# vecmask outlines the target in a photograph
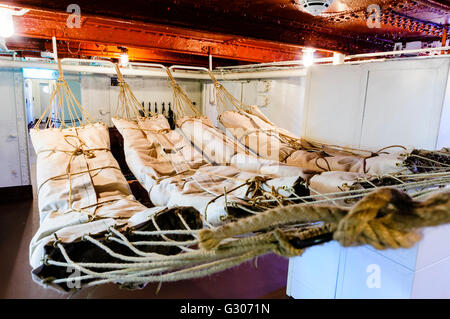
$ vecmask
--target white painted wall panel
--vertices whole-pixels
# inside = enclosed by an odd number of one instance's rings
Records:
[[[400,144],[410,147],[433,149],[449,144],[450,106],[442,107],[450,102],[448,96],[444,105],[444,96],[450,94],[446,90],[449,66],[449,58],[433,58],[369,63],[359,65],[313,66],[308,72],[303,129],[302,136],[325,143],[375,150],[389,145]]]
[[[418,247],[419,252],[417,256],[416,269],[419,270],[438,262],[450,256],[450,245],[446,244],[450,242],[450,225],[440,225],[442,226],[426,228],[422,230],[423,237],[421,241],[419,242]],[[448,271],[445,276],[450,280],[450,271]],[[449,288],[450,291],[450,285]]]
[[[441,114],[441,120],[439,128],[439,134],[437,144],[435,148],[440,149],[444,147],[450,147],[450,69],[449,74],[447,78],[446,91],[444,99],[443,108]]]
[[[427,267],[416,272],[415,274],[411,298],[427,298],[446,299],[450,298],[450,275],[444,275],[449,273],[450,265],[450,257],[447,258],[437,263],[431,265]]]
[[[296,78],[282,79],[270,81],[270,88],[268,92],[268,100],[269,104],[265,107],[261,107],[262,112],[273,122],[277,125],[289,131],[298,136],[302,135],[301,134],[302,120],[305,96],[306,82],[306,77],[298,77]]]
[[[336,289],[341,247],[338,243],[333,241],[306,250],[303,255],[296,257],[290,259],[289,264],[290,269],[289,286],[289,291],[286,293],[294,298],[334,298]]]
[[[98,75],[83,75],[81,78],[81,85],[82,105],[93,118],[94,120],[103,122],[108,125],[112,124],[110,120],[111,113],[112,107],[110,94],[109,90],[110,84],[110,77]]]
[[[358,147],[362,120],[364,100],[364,92],[366,85],[367,77],[366,73],[361,72],[361,66],[357,65],[344,65],[342,66],[314,66],[309,69],[308,73],[306,91],[305,110],[303,120],[303,125],[302,136],[324,143],[353,147]]]
[[[414,60],[416,61],[379,63],[365,66],[368,71],[368,81],[364,116],[361,137],[360,148],[376,150],[389,145],[398,144],[410,148],[435,149],[438,135],[448,69],[448,62],[444,60]]]
[[[344,279],[340,281],[336,293],[336,298],[342,299],[371,298],[410,298],[411,290],[413,284],[414,272],[395,262],[390,260],[375,252],[364,247],[345,248],[345,257],[341,261],[340,266]]]
[[[0,187],[8,187],[26,185],[30,184],[26,142],[25,109],[24,103],[23,88],[24,85],[20,70],[10,69],[0,69],[0,97],[1,95],[0,107],[2,116],[0,118],[0,145],[2,150],[0,153]]]

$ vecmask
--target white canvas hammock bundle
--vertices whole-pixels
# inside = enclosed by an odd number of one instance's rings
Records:
[[[100,256],[91,255],[89,245],[80,243],[85,235],[100,236],[111,229],[148,228],[169,227],[174,221],[179,224],[177,230],[188,227],[200,228],[202,223],[198,212],[191,208],[168,209],[165,207],[147,208],[135,200],[130,191],[128,184],[110,150],[108,128],[102,123],[92,123],[88,114],[74,97],[63,76],[59,65],[60,75],[49,105],[30,133],[31,139],[37,155],[37,188],[40,217],[40,226],[30,243],[30,261],[34,281],[65,289],[70,288],[65,283],[61,286],[50,279],[57,273],[63,276],[64,270],[58,271],[46,262],[46,258],[62,259],[57,244],[64,246],[66,250],[70,250],[79,257],[89,262],[96,262],[106,260]],[[84,121],[78,126],[74,115],[81,113]],[[49,114],[49,120],[40,128],[42,119]]]
[[[176,83],[168,70],[174,91],[174,107],[178,125],[181,117],[182,129],[171,130],[168,121],[163,115],[153,114],[149,117],[139,116],[139,112],[134,112],[135,119],[127,119],[114,117],[113,122],[123,137],[126,161],[133,173],[148,192],[153,204],[159,206],[192,206],[199,210],[210,223],[217,224],[222,222],[228,215],[227,202],[233,202],[245,205],[249,198],[259,192],[285,197],[291,195],[282,188],[301,189],[308,176],[301,169],[281,166],[277,163],[260,160],[254,157],[249,157],[242,151],[236,151],[236,144],[216,129],[208,124],[197,126],[193,131],[201,139],[207,135],[208,141],[205,147],[198,149],[195,137],[185,137],[184,132],[189,121],[204,123],[207,118],[200,116],[186,95]],[[119,97],[120,109],[130,108],[138,110],[140,106],[136,99]],[[226,161],[229,165],[215,165],[218,158],[223,158],[224,153],[228,155]],[[125,83],[122,74],[117,70],[119,83]],[[133,97],[133,93],[127,88],[127,96]],[[258,184],[258,191],[250,191]],[[188,116],[189,112],[195,113],[197,116]],[[188,101],[189,107],[185,106]],[[215,160],[210,160],[215,156]]]

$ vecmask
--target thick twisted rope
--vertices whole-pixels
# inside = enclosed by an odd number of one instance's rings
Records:
[[[394,188],[386,188],[379,189],[367,195],[352,208],[340,207],[326,205],[300,204],[275,208],[259,214],[213,229],[205,229],[199,232],[200,247],[208,250],[217,246],[223,239],[288,223],[302,223],[325,222],[337,226],[332,237],[342,245],[347,246],[369,244],[378,249],[393,248],[409,248],[421,238],[415,229],[423,227],[434,226],[450,222],[450,191],[437,192],[426,200],[422,202],[414,201],[405,193]]]

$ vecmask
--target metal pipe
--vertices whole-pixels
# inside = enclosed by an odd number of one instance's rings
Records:
[[[169,70],[172,71],[175,69],[193,70],[198,71],[203,71],[207,72],[210,71],[206,68],[202,67],[188,66],[178,65],[174,65],[169,67]]]
[[[78,63],[78,65],[80,65],[79,63],[84,62],[89,63],[93,63],[104,64],[110,66],[114,66],[114,63],[110,62],[112,61],[102,60],[83,59],[71,58],[64,58],[60,60],[62,64],[67,63]]]
[[[151,63],[135,62],[130,62],[129,65],[132,66],[139,66],[153,68],[160,68],[164,70],[166,70],[166,67],[164,65],[155,63]]]
[[[408,54],[421,53],[429,52],[433,51],[446,50],[450,49],[450,46],[443,46],[445,47],[427,48],[419,49],[401,50],[395,51],[379,52],[363,54],[359,54],[346,56],[345,60],[352,59],[360,58],[373,57],[383,56],[396,55]]]
[[[53,53],[53,57],[55,62],[57,62],[58,58],[57,47],[56,41],[56,37],[54,36],[52,37]]]
[[[420,53],[443,50],[449,50],[450,46],[442,46],[444,47],[431,48],[417,49],[380,52],[360,54],[345,56],[343,60],[351,60],[360,58],[377,57],[393,55],[412,54],[416,53]],[[291,60],[293,61],[270,62],[268,63],[252,64],[237,66],[219,67],[216,69],[223,70],[229,70],[246,69],[266,67],[275,66],[303,65],[303,60]],[[333,62],[333,58],[320,58],[318,59],[314,59],[313,61],[315,64],[320,63]]]
[[[218,67],[216,68],[221,70],[232,69],[238,69],[257,68],[264,67],[277,66],[281,66],[298,65],[303,66],[303,60],[291,60],[291,61],[269,62],[268,63],[252,64],[238,66]],[[313,63],[315,63],[334,62],[332,57],[330,58],[321,58],[315,59],[314,58]]]

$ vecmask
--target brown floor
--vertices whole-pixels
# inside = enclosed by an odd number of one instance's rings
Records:
[[[0,205],[0,255],[2,259],[0,266],[0,298],[137,298],[287,298],[285,291],[287,272],[287,259],[273,255],[259,257],[257,270],[252,262],[248,262],[238,267],[204,278],[163,284],[158,295],[155,295],[156,285],[152,284],[141,290],[133,291],[121,289],[114,285],[107,285],[79,292],[72,296],[60,293],[40,286],[32,280],[30,273],[31,269],[28,260],[28,245],[39,224],[37,200]]]

